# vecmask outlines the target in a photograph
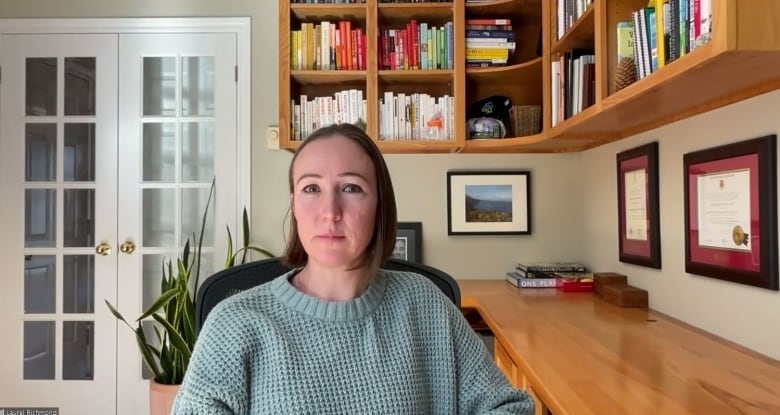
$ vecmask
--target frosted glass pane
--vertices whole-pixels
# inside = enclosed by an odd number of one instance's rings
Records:
[[[181,190],[181,228],[182,232],[181,236],[182,246],[189,237],[192,246],[195,242],[193,241],[200,236],[204,210],[208,199],[210,188],[191,188]],[[209,208],[206,226],[204,233],[203,246],[213,246],[213,214],[214,210],[213,201]]]
[[[158,182],[175,182],[176,143],[176,123],[147,123],[143,125],[143,180],[147,182],[157,181]]]
[[[182,57],[182,116],[214,116],[214,57],[210,56],[196,57]]]
[[[176,61],[175,57],[145,57],[143,60],[143,114],[146,116],[176,116]]]
[[[37,116],[56,115],[57,81],[57,58],[27,58],[25,70],[26,78],[26,89],[25,93],[26,101],[25,105],[26,109],[25,114],[29,116]]]
[[[64,247],[90,247],[94,245],[94,236],[95,224],[94,220],[95,204],[95,189],[64,189],[64,220],[63,225]]]
[[[52,380],[55,376],[55,323],[52,321],[25,321],[24,327],[23,379],[39,379]]]
[[[65,255],[63,258],[63,313],[94,313],[94,255]]]
[[[25,155],[26,166],[25,167],[25,177],[27,181],[52,181],[56,180],[56,145],[57,141],[56,128],[56,124],[27,124],[25,127],[26,144]]]
[[[83,181],[90,182],[95,180],[95,123],[80,123],[76,124],[64,124],[64,144],[63,155],[64,181]]]
[[[53,255],[30,255],[25,256],[24,293],[24,314],[55,313],[56,273],[56,257]]]
[[[161,293],[162,270],[163,266],[163,257],[167,259],[171,257],[155,254],[144,254],[142,262],[142,308],[144,311],[153,304],[156,299]],[[172,268],[176,269],[175,262]]]
[[[196,181],[203,182],[212,180],[214,173],[214,122],[186,122],[182,124],[182,149],[181,153],[182,161],[182,181]]]
[[[54,247],[56,239],[55,229],[56,229],[56,189],[25,189],[25,247]]]
[[[64,58],[65,115],[95,115],[96,58],[92,57],[79,57],[75,58]]]
[[[176,189],[144,189],[142,194],[143,202],[143,209],[142,213],[143,223],[143,246],[148,247],[176,247],[175,234],[175,227],[176,223],[175,206]]]
[[[62,376],[63,380],[92,380],[94,372],[94,349],[93,345],[95,336],[94,329],[94,323],[91,321],[63,321],[63,327],[62,370]]]

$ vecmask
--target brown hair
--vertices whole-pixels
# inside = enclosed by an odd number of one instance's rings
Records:
[[[288,175],[290,194],[294,189],[293,167],[298,156],[305,147],[311,142],[336,136],[344,137],[358,145],[372,161],[377,185],[377,208],[375,218],[375,230],[359,266],[371,265],[377,267],[391,256],[395,245],[397,212],[393,187],[389,171],[381,152],[374,142],[363,130],[349,123],[342,123],[320,128],[307,137],[295,153],[290,163]],[[308,262],[308,254],[305,250],[298,235],[297,224],[294,214],[290,214],[289,236],[284,255],[282,259],[284,264],[291,267],[302,267]]]

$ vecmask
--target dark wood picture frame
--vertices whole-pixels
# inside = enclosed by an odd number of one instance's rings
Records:
[[[462,171],[447,171],[447,199],[448,235],[531,235],[531,172],[518,170]]]
[[[396,242],[393,257],[413,262],[422,264],[423,259],[422,254],[422,222],[397,222]]]
[[[685,244],[685,271],[690,273],[778,291],[776,134],[684,154]]]
[[[619,261],[659,269],[661,268],[661,251],[658,162],[658,142],[654,142],[621,152],[616,155],[617,172]]]

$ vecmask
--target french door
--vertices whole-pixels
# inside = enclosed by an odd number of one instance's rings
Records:
[[[237,174],[236,35],[231,33],[189,34],[20,34],[2,35],[0,63],[2,70],[0,100],[0,184],[4,200],[0,205],[0,293],[0,331],[6,339],[0,343],[0,407],[58,407],[63,414],[147,413],[148,385],[132,332],[112,316],[103,301],[114,303],[128,320],[135,320],[159,293],[162,262],[179,254],[187,238],[198,232],[212,180],[217,181],[204,240],[204,263],[201,279],[216,269],[215,260],[224,254],[225,237],[216,230],[237,226]]]
[[[0,303],[0,331],[5,339],[0,344],[0,361],[4,372],[0,379],[3,406],[59,407],[64,414],[82,412],[79,403],[89,402],[93,408],[111,408],[116,398],[116,324],[112,316],[104,311],[103,299],[117,301],[117,256],[111,246],[116,241],[117,219],[117,52],[115,35],[24,36],[12,35],[2,37],[2,61],[3,77],[0,101],[0,183],[5,199],[0,205],[0,289],[5,297]]]

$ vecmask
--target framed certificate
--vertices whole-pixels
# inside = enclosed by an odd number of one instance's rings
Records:
[[[754,139],[684,154],[685,234],[685,266],[686,272],[778,291],[776,140],[776,134]]]
[[[619,260],[623,262],[661,269],[660,236],[659,208],[658,151],[658,143],[654,142],[632,149],[617,154],[618,218],[619,248]]]

